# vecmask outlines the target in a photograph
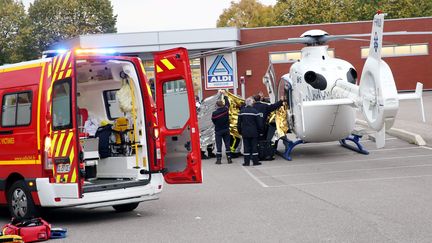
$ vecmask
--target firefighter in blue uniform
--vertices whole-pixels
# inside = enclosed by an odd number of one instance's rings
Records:
[[[262,94],[258,94],[254,96],[254,98],[255,102],[253,106],[258,112],[263,114],[261,123],[262,127],[261,128],[262,134],[260,134],[259,139],[260,141],[267,140],[269,139],[267,134],[269,129],[268,130],[267,119],[269,114],[277,109],[283,105],[284,100],[282,99],[279,101],[273,104],[268,103],[263,101],[263,97]]]
[[[232,162],[230,150],[230,142],[229,119],[229,102],[228,97],[224,95],[225,93],[224,89],[219,91],[224,97],[224,101],[220,100],[216,101],[217,108],[212,114],[212,121],[215,126],[215,130],[216,150],[217,148],[216,157],[216,164],[221,164],[222,152],[222,140],[223,140],[225,147],[228,164],[231,164]]]
[[[261,132],[261,128],[263,127],[261,123],[262,119],[262,113],[260,113],[253,107],[254,101],[253,97],[248,97],[246,101],[245,107],[242,108],[239,114],[238,119],[238,125],[237,123],[239,133],[242,135],[243,141],[244,151],[243,153],[244,157],[244,161],[243,166],[249,166],[252,159],[253,165],[262,165],[259,161],[258,154],[258,139]]]

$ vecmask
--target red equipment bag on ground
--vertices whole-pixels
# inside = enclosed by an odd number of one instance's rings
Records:
[[[11,223],[4,225],[2,231],[3,235],[17,235],[21,236],[23,241],[27,243],[27,242],[31,242],[42,241],[50,239],[51,231],[51,225],[47,223],[47,222],[40,218],[36,218],[32,219],[19,221],[12,219]]]

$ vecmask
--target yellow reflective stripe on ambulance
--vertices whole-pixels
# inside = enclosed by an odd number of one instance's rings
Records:
[[[0,160],[0,165],[32,165],[41,164],[40,160],[2,160],[1,162]]]
[[[161,62],[169,69],[167,70],[171,70],[175,69],[175,67],[169,60],[165,58],[166,59],[161,59]]]
[[[25,65],[13,67],[7,68],[9,67],[4,68],[0,68],[0,73],[6,73],[8,72],[22,70],[32,68],[39,67],[45,64],[45,62],[38,62],[40,63],[36,63]]]

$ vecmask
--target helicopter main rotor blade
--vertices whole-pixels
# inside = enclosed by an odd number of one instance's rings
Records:
[[[371,36],[370,32],[365,34],[336,35],[310,36],[296,38],[292,38],[277,40],[273,40],[253,43],[242,45],[203,52],[190,54],[189,57],[192,59],[205,57],[224,53],[228,53],[236,51],[241,51],[245,50],[250,49],[260,48],[268,46],[290,44],[322,45],[330,41],[343,40],[357,40],[354,38],[363,37],[369,37]],[[409,32],[405,31],[397,31],[395,32],[384,32],[383,35],[386,36],[411,35],[432,35],[432,31]],[[368,41],[370,40],[364,39],[356,39],[363,41]]]
[[[274,40],[259,42],[248,44],[232,47],[218,49],[189,55],[190,59],[198,58],[225,53],[250,49],[258,48],[275,45],[294,44],[311,44],[315,43],[315,39],[312,37],[303,37],[299,38],[291,38],[278,40]]]
[[[360,34],[340,35],[328,35],[322,36],[318,38],[319,42],[324,43],[329,41],[349,39],[359,37],[369,37],[371,36],[370,32],[365,34]],[[432,31],[409,32],[407,31],[397,31],[395,32],[385,32],[384,31],[383,36],[391,36],[410,35],[432,35]]]

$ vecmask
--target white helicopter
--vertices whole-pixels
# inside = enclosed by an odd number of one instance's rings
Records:
[[[342,35],[332,36],[321,30],[311,30],[306,32],[299,38],[293,38],[255,43],[246,45],[201,53],[199,57],[228,52],[279,44],[295,44],[302,43],[308,45],[301,50],[301,59],[292,65],[289,73],[282,76],[278,92],[280,97],[285,95],[288,99],[290,109],[288,113],[288,122],[290,129],[296,136],[297,140],[292,141],[285,136],[281,138],[285,145],[285,151],[282,155],[286,160],[291,160],[291,152],[296,145],[304,143],[339,141],[343,146],[363,154],[368,154],[359,141],[362,136],[353,134],[356,121],[356,110],[360,110],[365,118],[370,128],[376,131],[376,144],[379,149],[385,146],[385,131],[393,125],[399,106],[399,99],[422,99],[422,84],[418,82],[415,95],[398,94],[391,69],[381,58],[383,35],[432,34],[432,32],[395,32],[383,33],[384,19],[384,14],[378,12],[374,17],[371,34]],[[370,51],[362,72],[359,85],[357,85],[357,73],[354,67],[348,61],[328,56],[326,42],[341,39],[349,39],[370,36]],[[263,79],[269,93],[271,101],[274,102],[276,96],[274,90],[274,73],[270,67]],[[346,139],[354,142],[356,147],[347,144]],[[424,121],[424,114],[423,103],[421,107]]]

